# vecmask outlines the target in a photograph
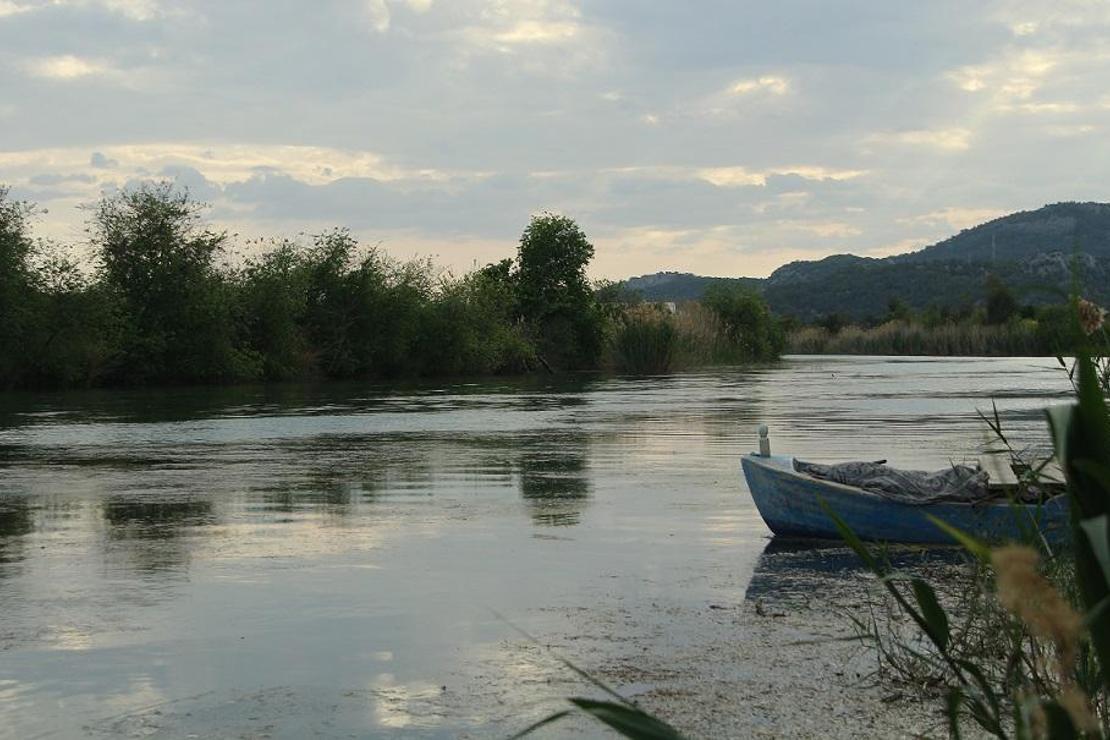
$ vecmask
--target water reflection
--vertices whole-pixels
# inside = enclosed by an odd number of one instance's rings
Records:
[[[27,500],[20,496],[4,496],[0,493],[0,565],[19,561],[23,559],[24,553],[24,537],[35,529],[33,512]],[[4,575],[6,570],[0,567],[0,578]]]
[[[540,440],[524,448],[519,459],[519,478],[520,494],[528,506],[534,523],[543,526],[572,526],[578,524],[591,494],[591,483],[588,476],[586,439],[578,434],[563,438],[554,444],[549,440]]]
[[[304,485],[293,485],[275,490],[266,491],[259,494],[262,510],[284,514],[292,514],[307,510],[317,510],[330,517],[341,519],[348,515],[354,498],[352,491],[357,490],[359,494],[372,498],[374,487],[367,490],[356,486],[347,481],[331,478],[312,479]]]
[[[745,593],[745,600],[778,603],[805,603],[818,591],[861,584],[870,578],[869,572],[854,552],[844,544],[836,541],[819,541],[772,537],[767,542],[757,562]],[[894,569],[920,569],[929,564],[952,566],[966,561],[966,556],[959,548],[939,546],[901,546],[872,546],[874,551],[881,554]]]
[[[127,568],[142,574],[155,574],[169,572],[184,573],[190,561],[193,544],[187,536],[193,528],[214,525],[219,521],[211,499],[190,496],[156,495],[128,495],[118,494],[106,497],[101,504],[102,517],[108,526],[105,548],[110,561],[119,563],[117,556],[122,555]]]

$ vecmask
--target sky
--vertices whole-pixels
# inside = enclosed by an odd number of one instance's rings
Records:
[[[1110,101],[1110,2],[1085,0],[804,2],[582,0],[0,0],[0,183],[41,207],[35,233],[80,248],[90,202],[145,181],[172,180],[209,205],[206,217],[246,246],[254,237],[312,234],[340,225],[399,258],[428,257],[456,273],[512,254],[530,215],[546,210],[573,216],[597,248],[590,275],[613,279],[665,270],[762,277],[786,262],[846,252],[877,257],[917,249],[995,216],[1066,200],[1108,200]]]

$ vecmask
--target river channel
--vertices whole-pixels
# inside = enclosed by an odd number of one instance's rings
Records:
[[[597,674],[695,734],[713,734],[714,712],[738,734],[806,734],[806,725],[781,725],[772,703],[761,709],[758,687],[772,680],[776,633],[754,633],[752,603],[822,588],[821,562],[847,563],[840,550],[797,550],[771,541],[738,471],[738,456],[756,446],[755,425],[769,423],[773,450],[816,460],[885,459],[904,467],[935,468],[977,457],[989,434],[975,413],[996,403],[1011,434],[1021,444],[1045,444],[1047,436],[1040,408],[1067,400],[1068,380],[1051,359],[791,357],[774,366],[707,370],[652,378],[589,377],[392,386],[343,384],[7,395],[0,403],[0,737],[361,737],[393,733],[419,737],[504,736],[563,706],[561,697],[596,693],[554,658],[548,649]],[[836,682],[835,659],[813,661],[807,681]],[[577,720],[548,734],[592,735],[594,726]],[[730,633],[752,637],[744,649],[721,650]],[[790,632],[806,638],[805,623],[793,623]],[[721,676],[710,686],[693,677]]]

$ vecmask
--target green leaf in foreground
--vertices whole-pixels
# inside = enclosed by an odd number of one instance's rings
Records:
[[[949,621],[946,613],[939,603],[934,590],[930,585],[920,578],[914,578],[911,582],[914,595],[928,628],[930,637],[942,651],[946,649],[950,638]]]
[[[683,736],[676,730],[666,723],[637,708],[613,702],[592,700],[584,698],[572,698],[568,700],[582,711],[609,726],[625,737],[637,740],[680,740]]]
[[[538,647],[552,656],[566,667],[605,693],[613,697],[617,701],[601,701],[578,697],[567,698],[569,702],[582,712],[611,727],[625,737],[635,740],[682,740],[683,736],[667,723],[645,712],[615,690],[593,675],[546,647],[530,634],[493,610],[495,616]],[[510,740],[516,740],[527,736],[539,729],[571,715],[572,710],[561,710],[541,719],[513,736]]]
[[[990,563],[990,548],[983,542],[942,520],[930,514],[924,515],[934,524],[980,561],[984,563]]]
[[[534,723],[523,730],[511,736],[508,740],[519,740],[531,734],[537,730],[545,726],[553,723],[571,714],[571,710],[563,710],[552,714]]]
[[[1110,518],[1106,515],[1081,521],[1080,525],[1090,545],[1092,551],[1102,571],[1108,585],[1110,585]]]

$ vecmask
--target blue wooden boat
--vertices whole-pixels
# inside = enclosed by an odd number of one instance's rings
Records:
[[[793,456],[751,454],[742,457],[741,465],[754,502],[766,524],[778,536],[840,540],[837,529],[821,504],[822,499],[862,540],[905,543],[954,544],[953,540],[926,516],[930,515],[982,540],[997,541],[1020,539],[1022,532],[1037,528],[1051,545],[1068,542],[1070,535],[1068,503],[1065,495],[1057,495],[1038,505],[1014,503],[1004,498],[986,503],[961,503],[945,502],[917,505],[902,503],[863,489],[817,478],[798,471]]]

